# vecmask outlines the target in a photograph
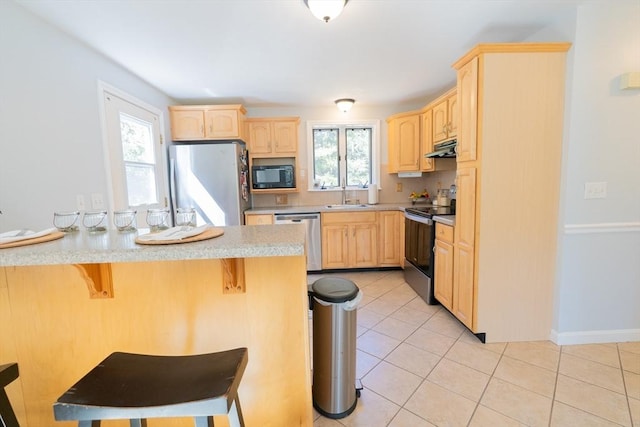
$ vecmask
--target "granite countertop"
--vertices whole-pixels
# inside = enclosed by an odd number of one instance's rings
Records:
[[[311,213],[342,212],[347,211],[352,212],[383,211],[396,210],[403,211],[407,208],[415,206],[428,206],[424,204],[414,205],[410,203],[384,203],[372,205],[367,204],[361,205],[356,205],[352,207],[331,208],[326,205],[292,206],[274,207],[267,207],[253,208],[246,211],[244,213],[250,215],[265,214],[281,214],[304,213]],[[434,221],[451,226],[455,226],[455,215],[434,215]]]
[[[109,230],[103,233],[91,234],[83,230],[65,234],[63,238],[48,242],[12,248],[0,249],[0,267],[16,266],[132,262],[173,260],[240,258],[287,256],[305,255],[305,226],[298,224],[281,224],[279,225],[247,226],[232,226],[224,227],[224,235],[215,238],[192,243],[164,245],[141,245],[134,243],[138,233],[143,234],[149,230],[141,230],[129,233],[120,233],[115,230]]]
[[[455,220],[456,216],[454,215],[434,215],[433,218],[434,221],[437,222],[447,225],[451,226],[455,226]]]

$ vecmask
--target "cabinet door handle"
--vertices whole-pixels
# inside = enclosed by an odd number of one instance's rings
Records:
[[[446,133],[447,128],[447,124],[443,124],[442,131],[444,133]]]
[[[452,124],[453,123],[449,122],[448,127],[448,131],[451,132],[452,128]]]

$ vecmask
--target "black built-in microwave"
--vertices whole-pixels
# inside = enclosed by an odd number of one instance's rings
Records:
[[[252,166],[252,189],[267,189],[290,188],[295,188],[295,180],[294,165],[266,165],[262,166]]]

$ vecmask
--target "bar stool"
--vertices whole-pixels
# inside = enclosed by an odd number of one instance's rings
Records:
[[[10,363],[8,364],[0,365],[0,385],[2,388],[0,394],[0,425],[7,427],[20,427],[7,395],[5,389],[6,386],[19,377],[18,363]]]
[[[115,419],[129,419],[131,427],[145,427],[147,418],[194,417],[196,427],[210,427],[214,425],[213,415],[228,415],[230,427],[245,427],[237,392],[241,378],[248,362],[247,348],[238,348],[222,352],[185,356],[157,356],[115,352],[95,367],[60,397],[53,406],[56,421],[71,420],[79,421],[78,427],[100,427],[100,420]]]

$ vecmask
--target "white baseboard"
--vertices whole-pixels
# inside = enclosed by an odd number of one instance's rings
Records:
[[[551,341],[558,345],[592,344],[597,343],[606,343],[621,342],[640,341],[640,329],[627,329],[623,330],[584,331],[578,332],[565,332],[559,333],[554,330],[551,331],[550,338]]]

